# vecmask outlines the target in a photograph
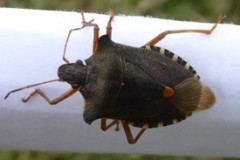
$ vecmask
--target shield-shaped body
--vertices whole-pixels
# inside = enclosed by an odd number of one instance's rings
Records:
[[[86,60],[86,80],[81,92],[85,100],[84,120],[90,124],[95,120],[101,118],[124,120],[137,127],[146,127],[150,128],[169,125],[183,120],[197,110],[205,109],[211,106],[215,101],[215,97],[209,88],[199,81],[199,77],[194,69],[184,60],[167,50],[155,47],[149,48],[144,47],[140,48],[136,48],[115,43],[106,35],[99,37],[97,53]],[[170,97],[164,97],[164,90],[166,86],[170,87],[174,90],[174,94]],[[207,101],[204,97],[208,96]]]

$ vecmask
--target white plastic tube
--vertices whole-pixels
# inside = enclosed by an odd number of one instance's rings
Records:
[[[78,93],[59,104],[55,106],[51,106],[40,96],[33,97],[27,104],[21,102],[21,98],[27,96],[34,88],[29,89],[14,93],[7,100],[3,99],[7,92],[13,89],[30,84],[57,78],[57,68],[63,63],[62,58],[63,49],[68,31],[73,28],[81,27],[81,15],[75,12],[45,11],[0,8],[0,15],[0,87],[0,150],[27,150],[81,152],[114,153],[132,153],[168,155],[193,155],[216,156],[240,156],[240,70],[240,27],[232,24],[220,24],[211,35],[192,33],[169,35],[157,45],[167,48],[185,59],[197,70],[202,79],[216,94],[217,102],[214,107],[206,111],[198,113],[180,123],[166,127],[147,130],[136,145],[128,145],[123,130],[116,132],[112,129],[102,132],[99,128],[99,121],[95,121],[91,126],[85,124],[82,117],[83,105],[83,97]],[[138,47],[143,45],[162,31],[173,29],[210,29],[213,24],[159,19],[147,17],[125,16],[116,16],[112,24],[113,30],[112,39],[116,42]],[[91,56],[93,29],[88,27],[72,34],[68,45],[67,58],[74,63],[78,58],[83,60]],[[51,98],[55,98],[71,87],[66,83],[52,83],[39,87]],[[95,23],[99,24],[101,34],[105,34],[105,29],[109,16],[105,15],[85,13],[86,20],[95,19]]]

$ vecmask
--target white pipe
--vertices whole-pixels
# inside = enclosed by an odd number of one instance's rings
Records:
[[[99,128],[99,121],[95,121],[90,127],[82,119],[83,104],[83,97],[78,93],[59,104],[51,107],[40,95],[35,97],[25,104],[20,101],[22,97],[26,97],[34,88],[14,93],[7,100],[2,99],[8,91],[26,85],[57,78],[57,68],[63,63],[62,58],[63,47],[69,30],[81,26],[81,15],[75,12],[45,11],[14,9],[0,8],[0,76],[1,95],[0,104],[0,150],[27,150],[81,152],[114,153],[132,153],[168,155],[193,155],[216,156],[240,156],[240,86],[240,75],[239,71],[240,65],[239,43],[240,39],[240,27],[232,24],[220,24],[211,35],[193,33],[170,35],[157,45],[167,48],[187,60],[198,72],[202,79],[216,94],[217,102],[214,107],[206,111],[195,114],[183,122],[167,127],[147,130],[136,145],[128,145],[122,129],[119,133],[111,129],[103,133]],[[117,42],[133,46],[142,46],[152,38],[163,31],[171,29],[186,29],[191,28],[210,29],[213,24],[159,19],[147,17],[125,16],[116,16],[112,24],[113,28],[112,39]],[[71,62],[81,59],[87,59],[91,54],[93,28],[84,28],[83,30],[73,33],[68,44],[67,57]],[[64,83],[51,83],[40,87],[49,97],[54,98],[71,87]],[[105,15],[85,13],[87,20],[94,19],[101,29],[101,34],[105,34],[105,29],[109,16]]]

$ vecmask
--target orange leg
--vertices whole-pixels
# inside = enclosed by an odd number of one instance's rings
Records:
[[[30,94],[27,98],[23,98],[22,101],[26,103],[28,101],[34,96],[37,94],[43,97],[50,105],[54,105],[64,100],[72,95],[76,92],[79,91],[80,88],[76,89],[71,89],[64,93],[58,97],[52,100],[50,100],[46,94],[39,89],[37,89]]]
[[[67,45],[70,37],[73,31],[77,31],[80,30],[86,26],[83,25],[82,27],[78,28],[76,28],[69,30],[67,38],[64,46],[63,59],[64,62],[69,63],[69,62],[66,58],[65,56],[66,54]],[[90,23],[94,20],[92,19],[92,20],[88,22],[86,23]]]
[[[120,120],[115,120],[114,119],[111,123],[107,124],[107,119],[103,118],[101,120],[101,128],[104,132],[105,131],[111,127],[115,125],[116,125],[116,126],[115,130],[118,131],[119,131],[119,121],[121,121],[122,125],[123,125],[124,131],[126,135],[127,140],[129,144],[135,144],[142,135],[146,129],[142,128],[138,133],[136,136],[137,137],[133,137],[130,127],[128,122]]]
[[[64,46],[63,61],[67,62],[65,63],[69,63],[69,62],[66,57],[66,52],[67,46],[70,36],[74,30],[75,31],[80,30],[85,27],[92,27],[90,26],[94,27],[93,44],[93,54],[95,54],[97,49],[99,36],[99,28],[97,24],[93,23],[92,24],[93,20],[93,19],[88,22],[85,19],[83,11],[82,13],[81,11],[82,21],[83,26],[79,28],[71,29],[68,33],[68,35]],[[114,15],[114,13],[111,9],[110,11],[110,18],[107,25],[106,29],[106,33],[111,39],[112,30],[111,23],[113,19]]]
[[[94,28],[93,44],[93,54],[95,54],[98,46],[99,32],[99,28],[97,24],[91,23],[91,20],[90,22],[86,22],[83,11],[82,13],[82,22],[83,26],[93,26]],[[110,12],[110,16],[109,20],[107,24],[106,31],[106,33],[111,39],[112,31],[111,23],[114,17],[114,13],[111,9]]]
[[[222,19],[226,17],[222,16],[219,16],[216,22],[211,29],[207,30],[199,29],[194,29],[178,30],[168,30],[164,32],[161,33],[154,38],[152,40],[145,44],[145,46],[153,46],[157,43],[163,39],[168,35],[170,34],[181,33],[190,33],[188,32],[207,34],[211,34],[213,30],[217,27],[217,23],[218,25],[222,20]]]
[[[129,126],[129,123],[125,121],[121,121],[126,135],[128,143],[131,144],[135,144],[142,135],[146,129],[142,128],[138,133],[135,138],[133,136],[131,130]]]
[[[118,131],[119,131],[119,120],[113,120],[111,123],[107,124],[107,119],[103,118],[101,118],[101,126],[100,126],[103,131],[105,131],[114,125],[116,125],[116,126],[115,130]]]
[[[84,15],[83,11],[82,13],[81,11],[82,18],[82,22],[83,26],[89,27],[93,26],[94,27],[94,31],[93,44],[93,54],[95,54],[97,49],[99,36],[99,28],[97,24],[93,23],[86,22]]]
[[[106,30],[106,34],[110,37],[111,40],[112,32],[112,28],[111,23],[113,20],[114,16],[114,13],[111,9],[110,12],[110,16],[109,20],[107,24]]]
[[[97,24],[91,23],[95,20],[93,19],[88,22],[86,22],[84,15],[83,11],[82,13],[81,11],[82,21],[83,26],[79,28],[71,29],[68,33],[68,34],[64,47],[63,57],[63,61],[66,61],[64,62],[69,63],[68,59],[67,61],[65,54],[66,56],[66,51],[68,42],[71,35],[73,31],[77,31],[82,29],[83,28],[87,26],[94,26],[94,32],[93,47],[93,52],[94,54],[97,48],[97,43],[99,35],[99,28]]]

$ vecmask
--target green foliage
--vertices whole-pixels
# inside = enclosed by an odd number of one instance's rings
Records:
[[[164,156],[160,156],[140,155],[133,155],[113,154],[89,154],[59,153],[51,153],[33,152],[0,152],[0,160],[236,160],[238,159],[222,158],[210,158],[202,157],[204,158],[184,157],[180,157]]]
[[[45,0],[0,0],[0,6],[9,7],[27,8],[51,10],[62,10],[77,11],[82,10],[91,12],[95,12],[106,13],[111,7],[116,13],[127,14],[148,15],[158,17],[167,18],[171,18],[188,20],[203,21],[207,21],[211,22],[217,18],[219,14],[223,14],[227,15],[227,19],[225,21],[240,23],[240,19],[238,15],[240,15],[240,0],[67,0],[69,1],[61,0],[53,0],[49,1]]]

